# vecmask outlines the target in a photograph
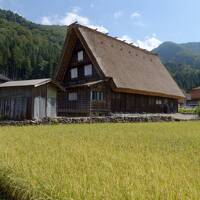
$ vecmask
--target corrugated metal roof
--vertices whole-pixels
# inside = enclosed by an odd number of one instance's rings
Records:
[[[7,81],[11,80],[7,77],[1,74],[0,75],[0,80]]]
[[[5,87],[19,87],[30,86],[37,87],[44,84],[51,82],[51,79],[35,79],[33,80],[29,80],[15,81],[11,81],[0,84],[0,88]]]

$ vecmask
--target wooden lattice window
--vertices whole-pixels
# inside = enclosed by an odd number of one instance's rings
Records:
[[[78,52],[77,57],[78,55],[78,59],[79,63],[81,61],[83,61],[83,51],[82,50]]]
[[[75,92],[71,93],[69,93],[68,96],[68,101],[77,101],[78,97],[77,93]]]
[[[104,99],[104,93],[100,91],[92,91],[91,95],[91,99],[94,101],[103,101]]]
[[[91,64],[89,65],[85,65],[84,68],[84,75],[87,76],[91,76],[92,74],[92,65]]]
[[[71,79],[73,79],[78,77],[78,69],[76,68],[72,68],[70,72],[71,74]]]

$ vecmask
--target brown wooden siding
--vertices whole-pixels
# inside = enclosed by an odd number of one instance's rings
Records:
[[[109,85],[106,83],[102,83],[104,84],[95,85],[92,87],[91,87],[90,91],[93,92],[91,91],[103,92],[103,100],[101,101],[97,101],[90,99],[91,103],[90,104],[90,112],[94,113],[98,113],[100,112],[105,113],[109,113],[111,109],[111,91]]]
[[[178,111],[178,101],[176,100],[167,98],[150,96],[135,94],[123,93],[113,92],[108,83],[101,83],[101,84],[90,86],[92,87],[85,87],[69,89],[65,92],[60,92],[58,96],[58,116],[64,116],[78,114],[82,113],[83,114],[90,115],[114,113],[172,113]],[[103,92],[104,99],[100,101],[91,99],[91,91],[98,91]],[[68,101],[68,94],[71,92],[77,92],[78,96],[77,101]]]
[[[77,114],[88,114],[90,110],[90,89],[88,88],[73,88],[75,89],[70,89],[65,92],[59,91],[58,94],[57,99],[58,103],[58,116],[65,116],[70,115],[74,113]],[[76,92],[77,94],[77,100],[75,101],[69,101],[68,98],[69,93],[73,93]]]
[[[112,92],[111,107],[111,112],[116,113],[116,112],[131,113],[162,113],[177,112],[178,107],[178,103],[177,100],[159,97],[148,96],[135,94],[121,93]],[[158,101],[160,102],[158,105]]]
[[[0,88],[0,119],[11,119],[15,120],[34,119],[41,119],[47,117],[47,93],[48,85],[46,84],[35,88],[31,86],[21,87],[10,87]],[[51,110],[55,110],[54,111],[52,118],[56,116],[55,111],[56,113],[56,104],[57,103],[49,105],[51,106]],[[56,99],[56,94],[55,97]]]
[[[32,119],[32,110],[33,105],[32,96],[32,88],[30,87],[25,88],[23,87],[19,87],[15,88],[1,88],[0,91],[0,118],[3,119],[16,119],[20,120],[27,119]]]
[[[191,99],[194,100],[200,100],[200,89],[196,89],[192,90],[189,94],[191,95]]]

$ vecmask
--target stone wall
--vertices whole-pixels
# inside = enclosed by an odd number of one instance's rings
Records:
[[[146,122],[165,122],[178,121],[182,121],[180,120],[174,119],[173,117],[169,116],[161,116],[157,115],[159,116],[147,116],[127,117],[112,116],[104,117],[67,117],[52,119],[46,119],[39,121],[26,120],[24,121],[0,121],[0,126],[14,126],[33,125],[40,125],[45,124],[43,125],[54,124],[68,124],[93,123],[127,123]]]

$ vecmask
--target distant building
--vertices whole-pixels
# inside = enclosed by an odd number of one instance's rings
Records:
[[[183,89],[182,91],[185,97],[181,99],[179,99],[178,104],[179,102],[179,106],[184,107],[191,106],[187,104],[189,103],[188,102],[192,101],[191,100],[191,96],[188,92],[187,94]]]
[[[193,88],[189,93],[189,94],[191,97],[191,99],[187,101],[187,105],[194,107],[198,105],[200,102],[200,87],[195,87],[197,88]]]
[[[64,87],[65,91],[59,91],[58,96],[58,115],[62,116],[75,115],[110,114],[108,113],[172,113],[178,111],[178,100],[183,98],[184,95],[161,62],[157,55],[129,44],[87,27],[77,24],[73,24],[68,27],[67,35],[62,54],[61,60],[55,75],[55,81]]]
[[[35,80],[15,81],[11,81],[0,84],[0,119],[11,119],[16,120],[31,119],[35,119],[37,120],[49,117],[53,118],[57,116],[56,102],[57,90],[57,85],[50,80],[52,79],[39,79]]]

